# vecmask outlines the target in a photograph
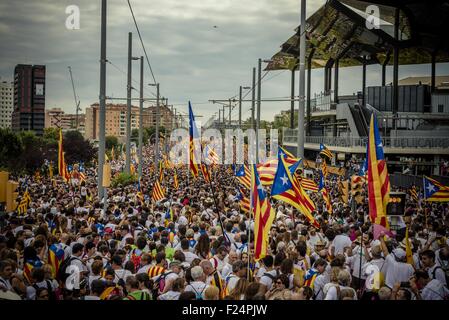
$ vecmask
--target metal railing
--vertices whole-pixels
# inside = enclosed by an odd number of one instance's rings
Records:
[[[331,97],[331,95],[327,94],[318,94],[320,95],[315,95],[315,97],[311,100],[311,104],[310,104],[312,113],[313,112],[323,112],[332,110],[336,110],[336,108],[335,104],[332,104]]]
[[[387,137],[382,139],[383,146],[387,148],[425,148],[429,149],[436,148],[449,148],[449,139],[445,137]],[[368,141],[367,137],[358,138],[354,137],[335,137],[313,136],[305,136],[305,143],[316,144],[325,144],[326,146],[341,147],[366,147]],[[283,143],[297,143],[298,138],[297,135],[297,129],[292,129],[284,128],[283,133]]]

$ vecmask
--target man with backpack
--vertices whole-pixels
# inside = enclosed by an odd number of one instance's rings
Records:
[[[262,259],[265,267],[265,271],[260,277],[259,283],[262,284],[263,291],[264,293],[270,290],[271,290],[273,284],[275,280],[279,277],[280,273],[279,269],[275,268],[273,268],[274,264],[274,260],[273,256],[269,255],[268,255]]]
[[[196,300],[204,300],[204,295],[205,291],[209,286],[205,283],[206,279],[206,275],[204,274],[203,270],[200,266],[196,266],[191,269],[191,276],[193,280],[190,284],[186,286],[185,291],[185,292],[189,292],[189,291],[194,293],[196,297]]]
[[[144,250],[147,244],[146,239],[145,237],[138,237],[136,241],[136,247],[133,248],[129,253],[128,257],[128,261],[132,261],[134,265],[136,270],[138,270],[142,267],[141,263],[141,259],[144,252]]]
[[[32,273],[32,278],[33,282],[32,285],[27,287],[26,291],[26,295],[28,300],[35,300],[36,296],[36,292],[41,288],[47,289],[49,296],[49,300],[56,300],[56,289],[58,288],[53,282],[49,280],[45,280],[45,272],[43,268],[33,268]]]
[[[447,289],[448,286],[446,278],[446,275],[442,267],[435,263],[435,253],[431,250],[426,250],[422,252],[421,253],[421,261],[423,266],[427,271],[429,275],[430,279],[435,279],[439,280]]]
[[[155,295],[158,296],[171,290],[173,282],[178,279],[181,272],[182,271],[181,262],[174,259],[169,265],[169,269],[159,275],[152,278],[154,282],[154,287]]]
[[[246,266],[243,261],[239,260],[236,260],[232,265],[232,273],[231,273],[225,277],[226,290],[230,294],[235,287],[237,283],[240,279],[245,277],[247,272]]]
[[[88,274],[89,270],[84,262],[81,258],[84,252],[84,246],[79,243],[75,243],[72,248],[72,253],[70,257],[62,262],[59,269],[58,274],[58,279],[63,282],[63,286],[66,286],[66,281],[71,274],[78,273],[79,282]],[[77,284],[73,283],[76,289]]]

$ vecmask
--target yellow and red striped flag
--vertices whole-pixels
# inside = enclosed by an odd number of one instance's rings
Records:
[[[162,183],[164,176],[163,164],[161,160],[159,163],[159,175],[158,179],[159,183]]]
[[[157,180],[154,185],[152,195],[152,200],[156,202],[161,200],[165,198],[165,193],[159,181],[160,180]]]
[[[319,190],[318,185],[311,179],[299,177],[298,179],[296,175],[295,180],[297,180],[303,189],[307,191],[318,192]]]
[[[368,184],[369,215],[372,223],[378,224],[388,229],[389,228],[386,214],[387,206],[389,201],[390,185],[386,161],[384,156],[383,147],[375,115],[373,113],[371,116],[367,149],[368,169],[367,167]]]
[[[211,181],[211,179],[209,171],[206,165],[204,164],[200,164],[200,168],[206,183],[210,183]]]
[[[257,261],[263,258],[267,255],[269,236],[271,226],[275,217],[275,213],[271,206],[270,202],[269,202],[258,175],[256,165],[251,165],[251,187],[250,204],[251,212],[254,217],[254,259]]]
[[[58,153],[58,165],[59,175],[67,182],[70,178],[65,160],[65,154],[63,150],[63,140],[62,129],[60,129],[59,134]]]
[[[321,170],[324,177],[325,178],[327,178],[328,172],[327,165],[325,160],[324,158],[321,164]]]
[[[174,173],[173,182],[173,186],[175,190],[178,190],[179,186],[178,178],[177,176],[177,172],[175,168]]]

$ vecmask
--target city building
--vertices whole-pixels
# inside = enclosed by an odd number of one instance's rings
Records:
[[[125,142],[126,132],[127,104],[107,104],[106,107],[105,132],[106,136],[116,136],[121,142]],[[95,103],[86,109],[85,118],[85,133],[84,135],[86,139],[99,140],[99,104]],[[131,129],[135,129],[139,128],[139,107],[132,106],[131,119]]]
[[[45,123],[45,99],[46,67],[42,65],[26,65],[20,64],[15,67],[14,74],[14,109],[12,115],[12,127],[14,131],[31,130],[37,134],[42,136]]]
[[[304,146],[304,156],[309,159],[317,157],[321,144],[325,144],[335,155],[333,163],[344,166],[351,159],[361,164],[365,158],[370,118],[372,114],[376,115],[389,171],[393,173],[411,173],[418,177],[424,174],[447,175],[446,165],[449,159],[449,76],[436,76],[438,64],[449,62],[449,35],[443,32],[446,21],[438,16],[446,10],[442,3],[430,7],[425,3],[418,3],[387,1],[371,1],[333,0],[327,2],[306,19],[306,95]],[[300,41],[299,31],[281,44],[281,50],[274,54],[267,67],[267,71],[280,70],[297,71]],[[339,78],[339,69],[346,67],[360,67],[351,72],[360,72],[362,79],[359,85],[360,90],[351,95],[341,95],[338,82],[350,80]],[[374,3],[381,8],[382,18],[378,29],[368,28],[361,13],[365,11],[367,3]],[[399,68],[403,65],[413,66],[428,64],[428,75],[399,79]],[[282,136],[284,147],[297,154],[298,144],[298,130],[284,127]],[[323,77],[324,91],[316,96],[311,91],[311,78],[316,77],[310,70],[324,68]],[[366,82],[366,65],[380,65],[378,85],[368,86]],[[392,80],[387,83],[387,67],[392,69]],[[287,87],[295,87],[294,77]]]
[[[1,81],[0,84],[0,128],[11,128],[12,122],[12,115],[14,104],[14,82]]]
[[[45,128],[60,128],[64,131],[76,130],[76,114],[67,114],[60,108],[54,108],[45,110]],[[85,114],[78,114],[78,129],[84,136],[85,126]]]
[[[160,108],[159,113],[160,111],[160,117],[159,124],[161,127],[165,127],[167,129],[171,129],[174,125],[174,115],[171,109],[165,105],[161,105]],[[143,117],[143,126],[146,127],[155,127],[156,125],[156,106],[151,106],[147,108],[144,108]]]

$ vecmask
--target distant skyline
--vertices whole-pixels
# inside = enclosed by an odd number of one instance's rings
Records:
[[[238,95],[239,85],[251,86],[252,68],[257,66],[257,58],[268,59],[279,50],[280,45],[293,34],[300,21],[300,0],[192,0],[188,1],[174,0],[131,0],[156,79],[160,83],[162,95],[182,113],[187,113],[187,102],[191,100],[195,114],[204,116],[201,120],[205,122],[212,115],[218,112],[219,106],[208,102],[209,99],[227,99]],[[3,0],[0,4],[0,81],[12,81],[15,64],[44,64],[47,68],[46,108],[61,107],[65,112],[75,113],[75,106],[68,68],[72,67],[77,94],[81,102],[82,113],[91,104],[98,102],[99,86],[100,10],[101,0],[59,0],[23,1]],[[128,32],[133,32],[133,55],[140,57],[143,53],[126,0],[108,0],[108,58],[112,64],[107,64],[107,96],[126,97],[127,43]],[[267,75],[262,84],[262,98],[289,97],[291,72],[274,71]],[[340,68],[340,94],[351,94],[361,90],[362,73],[360,67]],[[65,23],[67,16],[65,10],[68,5],[78,5],[81,13],[81,30],[66,30]],[[277,103],[262,103],[261,116],[263,120],[273,120],[274,115],[291,107],[289,102]],[[400,66],[399,79],[411,76],[430,76],[430,65]],[[367,85],[379,85],[381,81],[381,66],[367,66]],[[313,69],[312,74],[312,94],[323,90],[323,69]],[[308,17],[324,4],[325,0],[307,1]],[[449,64],[437,64],[436,75],[449,75]],[[139,81],[139,61],[134,61],[133,66],[133,80]],[[243,103],[243,119],[249,118],[250,103]],[[145,83],[153,82],[146,64],[145,69]],[[392,82],[392,68],[388,67],[387,82]],[[146,87],[146,96],[155,91],[153,87]],[[232,115],[235,120],[239,113],[235,108]],[[137,99],[138,93],[133,91],[133,97]]]

